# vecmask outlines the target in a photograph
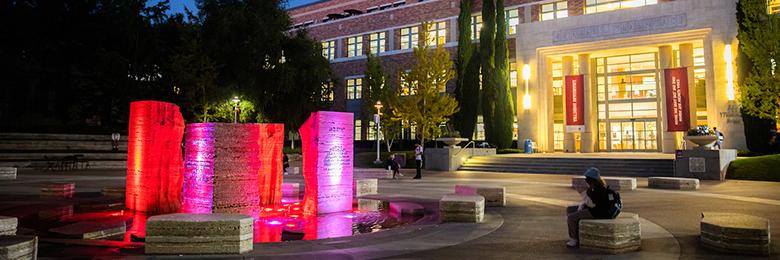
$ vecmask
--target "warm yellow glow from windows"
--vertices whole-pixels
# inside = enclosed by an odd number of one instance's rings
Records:
[[[727,97],[729,101],[733,101],[735,98],[734,76],[733,57],[731,44],[726,44],[724,51],[724,57],[726,65],[726,69],[727,87],[726,91]]]
[[[769,14],[780,14],[780,0],[768,0],[768,8],[767,10]]]
[[[611,11],[615,10],[628,8],[639,7],[648,5],[657,4],[658,0],[587,0],[586,3],[585,13],[587,14],[603,12]]]

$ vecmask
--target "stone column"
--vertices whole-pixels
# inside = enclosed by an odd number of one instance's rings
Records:
[[[659,88],[658,103],[658,114],[659,122],[662,127],[660,128],[661,132],[658,136],[662,138],[661,145],[661,149],[663,153],[674,153],[676,149],[676,135],[672,132],[668,132],[668,126],[666,118],[666,112],[667,110],[665,102],[665,86],[664,73],[660,73],[660,84],[658,84]],[[674,60],[673,61],[672,47],[668,45],[659,46],[659,69],[664,70],[662,69],[672,68]]]
[[[554,152],[555,148],[554,143],[554,111],[555,99],[553,90],[552,77],[552,61],[550,58],[544,57],[545,64],[544,69],[545,69],[543,74],[539,74],[544,77],[544,84],[539,84],[547,91],[544,98],[545,102],[544,103],[547,109],[546,117],[547,131],[547,147],[546,151],[550,152]],[[542,82],[542,78],[540,78],[540,82]]]
[[[590,62],[590,54],[581,54],[578,56],[579,64],[579,74],[584,75],[583,83],[584,93],[584,130],[581,137],[581,152],[586,153],[591,153],[596,151],[598,133],[597,122],[598,114],[596,105],[597,91],[596,84],[592,84],[594,81],[592,77]]]
[[[564,121],[564,151],[568,153],[576,152],[576,148],[575,139],[574,133],[569,133],[565,131],[566,122],[565,118]],[[563,56],[562,59],[562,75],[566,76],[567,75],[573,75],[573,56]],[[565,85],[563,89],[564,102],[563,106],[564,114],[564,118],[568,112],[566,108],[565,100],[566,92]]]
[[[689,43],[679,44],[680,67],[688,67],[688,89],[690,109],[690,113],[689,115],[691,128],[692,127],[697,125],[697,116],[696,112],[697,108],[697,104],[696,87],[694,75],[694,61],[693,44]]]

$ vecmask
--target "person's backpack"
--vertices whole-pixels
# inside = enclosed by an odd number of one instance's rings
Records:
[[[613,190],[607,187],[607,191],[609,203],[608,213],[611,218],[613,219],[617,217],[621,212],[623,207],[621,198],[619,192]]]

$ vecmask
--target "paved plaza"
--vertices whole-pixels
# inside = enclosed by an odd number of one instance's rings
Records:
[[[699,245],[699,223],[702,212],[735,212],[764,217],[775,223],[780,223],[780,183],[743,181],[703,181],[698,191],[678,191],[647,189],[647,179],[638,178],[638,190],[621,192],[625,206],[624,211],[636,213],[640,216],[642,235],[642,250],[617,256],[603,255],[579,249],[569,249],[564,244],[567,238],[564,207],[577,202],[580,196],[571,189],[571,175],[518,174],[508,173],[458,172],[426,172],[422,180],[395,180],[383,179],[379,181],[379,194],[368,196],[389,201],[410,198],[420,202],[435,202],[444,195],[453,193],[455,184],[485,184],[502,185],[506,187],[507,206],[502,208],[486,208],[485,221],[479,224],[427,222],[369,234],[320,240],[271,243],[255,243],[254,250],[244,255],[275,258],[320,257],[330,259],[355,259],[374,258],[403,259],[474,259],[482,257],[513,259],[733,259],[734,255],[720,254]],[[21,170],[16,181],[0,182],[0,215],[13,215],[21,217],[31,213],[15,210],[36,200],[42,183],[71,181],[76,183],[77,193],[97,193],[102,187],[124,185],[124,170],[94,170],[50,173]],[[143,255],[143,249],[108,250],[104,246],[91,249],[84,247],[76,252],[83,255]],[[59,241],[42,239],[40,247],[49,249]],[[302,181],[301,176],[289,175],[284,181]],[[780,232],[776,225],[772,225],[771,235],[777,237]],[[772,243],[772,252],[780,252],[777,243]]]

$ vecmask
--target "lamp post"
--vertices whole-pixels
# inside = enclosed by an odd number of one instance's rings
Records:
[[[524,80],[525,88],[525,93],[523,97],[523,106],[525,110],[527,110],[531,108],[531,99],[529,93],[529,82],[531,71],[530,73],[530,68],[528,64],[523,65],[522,74]]]
[[[374,116],[374,121],[376,125],[376,143],[377,147],[375,164],[379,164],[383,161],[380,160],[380,138],[381,134],[380,129],[381,129],[380,120],[381,108],[384,106],[380,103],[382,102],[378,100],[374,106],[377,110],[377,112]]]
[[[238,118],[240,111],[240,105],[239,107],[240,99],[236,96],[235,95],[231,101],[234,103],[234,122],[232,123],[238,123]]]

